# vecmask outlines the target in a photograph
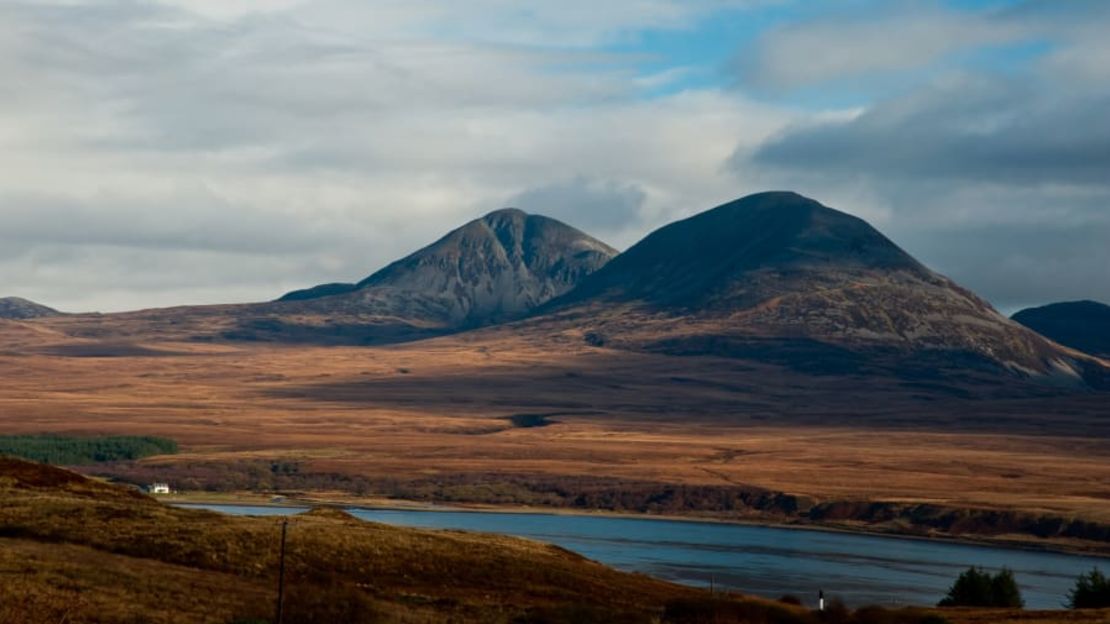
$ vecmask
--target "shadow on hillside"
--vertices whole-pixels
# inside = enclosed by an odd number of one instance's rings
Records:
[[[607,353],[605,358],[583,357],[572,365],[514,365],[423,371],[419,367],[347,380],[263,389],[267,397],[320,402],[334,402],[447,414],[483,414],[502,419],[517,414],[558,414],[562,420],[580,418],[615,418],[642,421],[774,425],[781,424],[943,430],[1110,436],[1110,422],[1105,419],[1104,393],[1066,393],[1018,383],[1003,385],[946,379],[909,380],[877,375],[807,375],[769,364],[704,357],[673,357],[630,354],[623,359]]]
[[[411,342],[446,335],[448,330],[417,327],[403,322],[388,323],[328,322],[320,324],[300,324],[275,318],[253,318],[238,323],[234,328],[223,331],[218,336],[219,340],[238,342],[263,342],[298,345],[333,346],[381,346]],[[198,340],[214,340],[218,337],[197,337]]]

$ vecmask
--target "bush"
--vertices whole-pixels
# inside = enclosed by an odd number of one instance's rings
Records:
[[[349,624],[375,624],[384,620],[384,616],[370,597],[355,587],[339,584],[325,586],[295,584],[288,587],[284,605],[284,624],[319,624],[325,622],[331,622]]]
[[[1011,608],[1022,608],[1024,604],[1020,591],[1012,572],[1008,569],[1003,568],[1000,572],[993,577],[991,585],[992,606]]]
[[[512,620],[512,624],[649,624],[653,619],[644,614],[622,612],[602,607],[594,607],[580,605],[554,607],[534,608]]]
[[[819,612],[821,622],[832,624],[848,624],[852,620],[851,611],[841,599],[834,597],[826,600],[825,609]]]
[[[947,596],[939,602],[939,606],[944,607],[961,606],[984,607],[1021,608],[1023,605],[1020,590],[1011,571],[1005,568],[995,575],[975,566],[960,575],[949,590]]]
[[[857,609],[850,621],[854,624],[950,624],[946,619],[936,614],[912,607],[895,609],[889,609],[877,606],[867,606]]]
[[[804,602],[797,596],[788,594],[780,597],[778,601],[784,604],[795,606],[801,606]]]
[[[668,624],[814,624],[819,621],[810,613],[793,609],[787,606],[768,602],[732,599],[724,597],[682,599],[671,601],[666,605],[662,621]]]
[[[1094,568],[1090,572],[1080,576],[1077,580],[1074,588],[1070,591],[1067,606],[1072,609],[1085,609],[1110,608],[1110,579],[1103,575],[1099,568]]]

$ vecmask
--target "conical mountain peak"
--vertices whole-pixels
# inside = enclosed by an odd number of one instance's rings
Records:
[[[837,270],[900,270],[926,275],[928,270],[864,221],[793,192],[777,191],[750,195],[658,229],[587,280],[570,296],[576,299],[598,297],[620,300],[636,300],[667,306],[697,307],[719,298],[748,292],[753,272],[827,272]]]
[[[330,284],[288,294],[282,300],[320,299],[319,307],[363,308],[378,314],[395,314],[449,327],[476,326],[520,316],[573,288],[583,278],[607,263],[617,252],[607,245],[557,220],[511,208],[503,208],[489,213],[450,232],[432,244],[390,264],[354,285]]]

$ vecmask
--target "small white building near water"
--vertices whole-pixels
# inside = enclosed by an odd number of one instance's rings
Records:
[[[169,485],[166,483],[152,483],[147,487],[147,491],[151,494],[170,494],[171,492]]]

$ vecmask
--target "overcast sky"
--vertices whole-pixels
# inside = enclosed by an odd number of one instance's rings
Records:
[[[0,0],[0,295],[18,295],[69,311],[110,311],[166,305],[264,300],[319,282],[356,280],[480,214],[509,205],[559,218],[621,248],[668,221],[762,189],[793,189],[868,220],[926,263],[982,294],[1004,311],[1060,299],[1110,299],[1110,1],[1097,0],[990,1],[790,0],[468,0],[459,2],[411,0]]]

